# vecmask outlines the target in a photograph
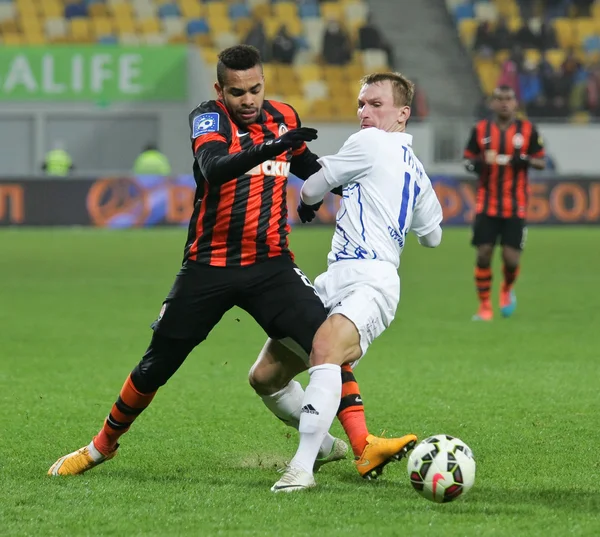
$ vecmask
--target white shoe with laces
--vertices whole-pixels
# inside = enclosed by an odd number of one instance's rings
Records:
[[[276,493],[281,492],[291,492],[311,488],[316,486],[316,483],[312,474],[302,469],[290,466],[288,466],[285,470],[282,477],[271,487],[271,491]]]

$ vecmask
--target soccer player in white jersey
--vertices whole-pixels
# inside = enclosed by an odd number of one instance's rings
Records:
[[[319,159],[322,169],[310,177],[303,185],[299,210],[301,216],[318,209],[326,193],[339,186],[343,186],[343,199],[337,215],[331,251],[328,256],[328,270],[315,279],[315,287],[329,312],[329,317],[316,333],[310,357],[309,383],[305,391],[299,427],[300,437],[298,450],[281,478],[271,489],[275,492],[300,490],[316,486],[312,470],[322,441],[332,423],[339,405],[341,388],[340,366],[349,363],[356,364],[371,344],[393,321],[400,296],[400,280],[398,274],[401,254],[409,231],[413,231],[422,246],[435,247],[441,243],[442,209],[427,175],[412,148],[412,136],[405,132],[414,90],[413,83],[399,73],[377,73],[364,77],[358,99],[358,114],[361,130],[350,137],[337,154]]]

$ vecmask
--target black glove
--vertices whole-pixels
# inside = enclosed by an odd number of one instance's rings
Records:
[[[279,151],[278,154],[290,148],[294,150],[300,148],[303,143],[315,140],[318,136],[318,131],[315,129],[307,127],[301,127],[289,131],[272,141],[266,142],[265,146],[271,146],[274,151]]]
[[[323,201],[311,206],[306,204],[301,200],[297,208],[297,211],[301,221],[303,223],[311,222],[316,216],[316,212],[320,207],[322,205]]]
[[[529,167],[530,163],[530,159],[528,155],[524,154],[520,154],[518,155],[513,157],[511,161],[511,163],[515,168],[522,169],[526,169]]]
[[[470,173],[480,174],[482,170],[483,166],[481,161],[480,160],[476,160],[466,159],[464,162],[465,169]]]

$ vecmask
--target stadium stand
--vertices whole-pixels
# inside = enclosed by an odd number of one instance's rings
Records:
[[[514,87],[522,105],[523,113],[536,118],[563,118],[578,122],[587,122],[592,117],[600,117],[600,0],[500,0],[446,0],[446,5],[456,24],[461,41],[472,56],[474,68],[478,76],[483,93],[488,96],[499,82]],[[485,105],[479,115],[486,114]]]
[[[8,46],[62,44],[85,44],[162,45],[172,43],[192,43],[201,47],[202,56],[210,69],[215,64],[218,50],[243,41],[257,46],[269,62],[268,97],[289,101],[308,117],[331,120],[347,120],[354,117],[357,81],[364,73],[389,68],[390,51],[382,42],[380,48],[359,47],[359,34],[368,21],[368,5],[362,0],[337,0],[320,2],[314,0],[93,0],[0,0],[0,45]]]

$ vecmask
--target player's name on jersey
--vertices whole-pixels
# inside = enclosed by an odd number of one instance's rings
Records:
[[[286,162],[273,160],[269,160],[253,168],[246,173],[249,175],[282,176],[284,177],[288,177],[290,172],[290,163]]]

